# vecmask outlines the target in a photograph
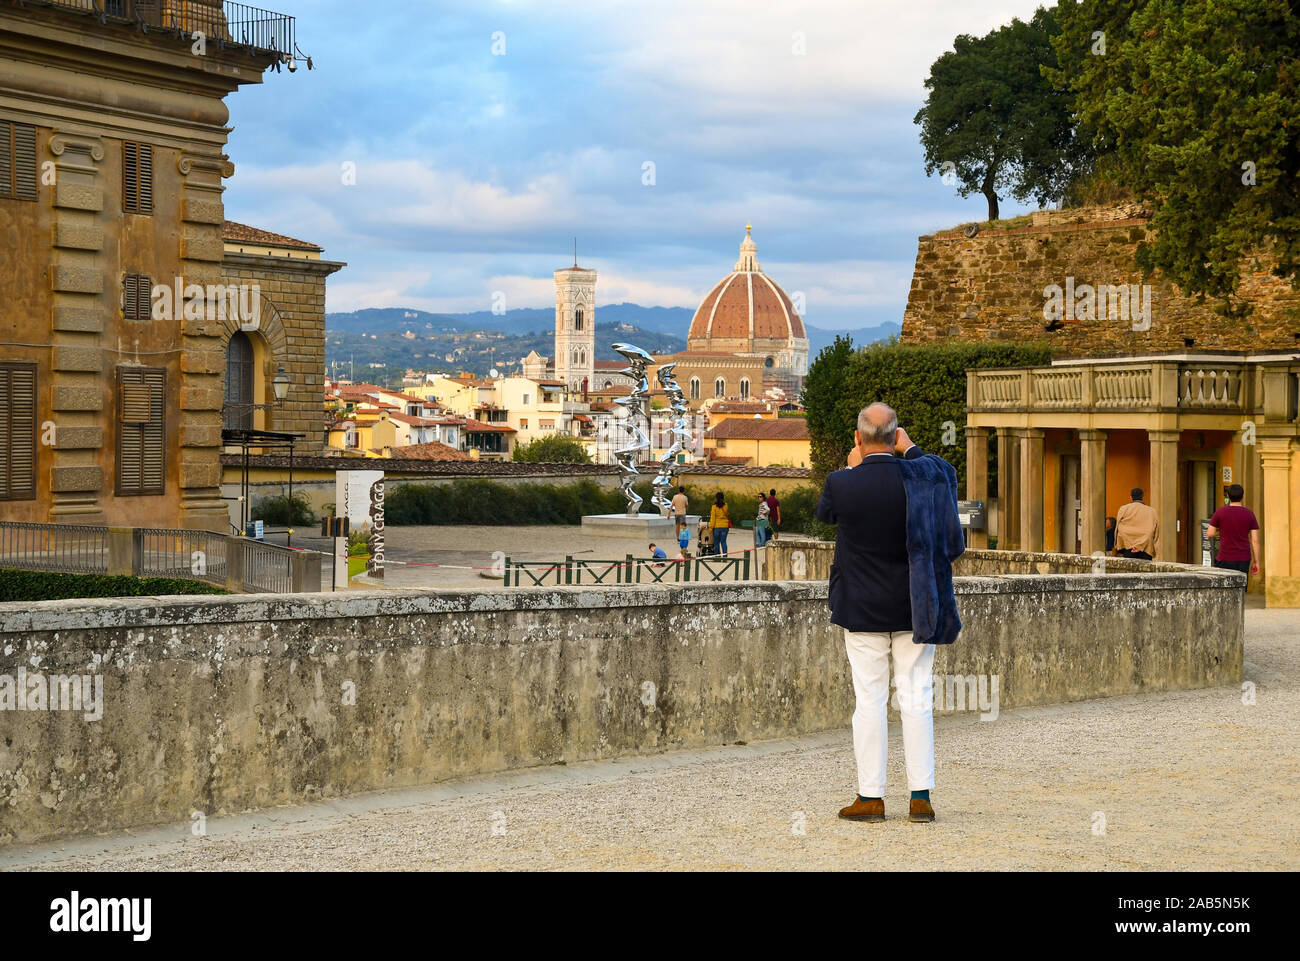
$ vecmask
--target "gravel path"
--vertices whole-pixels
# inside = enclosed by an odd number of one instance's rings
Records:
[[[1006,712],[992,724],[962,715],[937,719],[937,821],[929,826],[908,824],[898,730],[891,731],[891,783],[885,824],[840,822],[834,814],[851,799],[854,774],[848,729],[785,740],[539,769],[209,821],[207,837],[192,837],[188,824],[117,836],[0,851],[0,869],[126,870],[693,869],[861,870],[868,869],[1295,870],[1300,867],[1300,759],[1300,618],[1295,611],[1248,610],[1245,678],[1256,683],[1254,706],[1234,687],[1117,698]]]

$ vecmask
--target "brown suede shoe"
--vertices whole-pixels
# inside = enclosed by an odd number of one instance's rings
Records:
[[[875,800],[863,801],[860,797],[855,799],[853,803],[839,812],[839,817],[844,819],[858,821],[885,821],[883,800]]]
[[[929,801],[914,798],[910,799],[909,812],[909,822],[922,823],[933,822],[935,819],[934,811]]]

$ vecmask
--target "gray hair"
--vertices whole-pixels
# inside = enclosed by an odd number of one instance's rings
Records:
[[[860,410],[857,421],[857,429],[863,444],[872,445],[894,445],[898,423],[897,413],[890,407],[882,403],[874,403]],[[878,423],[869,418],[869,413],[874,408],[882,410],[887,414],[884,423]]]

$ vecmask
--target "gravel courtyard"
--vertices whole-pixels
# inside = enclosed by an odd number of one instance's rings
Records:
[[[1255,685],[1253,706],[1237,687],[1115,698],[1003,712],[992,724],[964,715],[937,719],[936,823],[908,824],[898,730],[891,730],[891,786],[883,825],[839,821],[835,812],[852,798],[854,776],[849,729],[790,739],[537,769],[207,821],[207,836],[194,837],[187,823],[117,835],[0,851],[0,870],[604,870],[666,869],[885,870],[1295,870],[1300,868],[1300,758],[1300,620],[1294,611],[1248,609],[1244,678]]]
[[[396,588],[492,589],[501,585],[500,577],[493,579],[482,574],[492,567],[496,551],[520,561],[563,561],[566,555],[589,560],[621,560],[629,553],[637,557],[649,557],[648,541],[588,534],[578,525],[539,525],[535,526],[389,526],[386,531],[387,564],[383,585]],[[322,582],[328,589],[333,564],[328,540],[301,532],[294,537],[294,546],[320,551],[328,556],[322,557]],[[728,535],[730,552],[753,548],[753,531],[737,527]],[[660,544],[671,558],[677,555],[676,543]],[[692,530],[691,551],[696,551],[695,534]],[[282,534],[274,542],[283,543]]]

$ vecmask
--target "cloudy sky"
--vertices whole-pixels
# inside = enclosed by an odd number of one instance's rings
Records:
[[[735,261],[746,222],[752,222],[762,267],[790,292],[803,292],[808,322],[831,329],[901,321],[919,234],[985,216],[985,202],[925,176],[914,117],[930,65],[960,33],[982,34],[1036,9],[1032,0],[656,0],[650,3],[597,0],[439,0],[276,0],[273,9],[296,16],[299,43],[317,69],[275,73],[230,97],[234,175],[225,194],[227,217],[322,244],[327,257],[350,264],[328,282],[329,311],[398,306],[453,312],[489,309],[498,290],[511,308],[553,304],[552,270],[571,264],[575,234],[581,263],[599,270],[598,302],[693,307]],[[1008,199],[1003,217],[1021,211]]]

